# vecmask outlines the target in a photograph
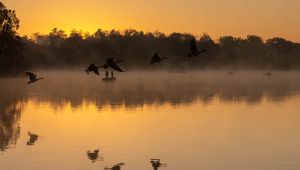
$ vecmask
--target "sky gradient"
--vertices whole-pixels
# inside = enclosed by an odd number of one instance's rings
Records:
[[[178,32],[187,32],[199,35],[205,32],[212,36],[216,40],[222,35],[231,35],[239,37],[244,37],[249,34],[253,34],[261,36],[265,39],[277,36],[285,38],[294,41],[300,42],[300,17],[299,13],[300,9],[300,0],[162,0],[125,0],[63,0],[59,1],[47,0],[4,0],[2,1],[9,9],[15,9],[20,20],[21,24],[19,31],[21,35],[30,35],[36,32],[45,33],[50,32],[52,28],[57,27],[69,32],[73,29],[91,32],[95,32],[98,28],[110,30],[111,29],[121,29],[132,28],[145,31],[145,32],[158,30],[165,33]]]

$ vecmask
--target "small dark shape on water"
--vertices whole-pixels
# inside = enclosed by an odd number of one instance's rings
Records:
[[[95,150],[92,152],[88,150],[87,153],[88,158],[94,163],[96,160],[103,160],[103,158],[99,157],[99,149]],[[102,159],[99,159],[100,158]]]
[[[119,163],[110,168],[105,167],[104,169],[107,170],[119,170],[122,168],[120,167],[126,164],[124,163]]]
[[[168,165],[166,164],[162,164],[160,161],[160,159],[151,159],[150,162],[151,163],[154,170],[158,170],[158,168],[162,166],[166,167]]]
[[[32,132],[28,132],[29,137],[30,137],[28,141],[27,140],[27,145],[34,145],[38,138],[38,135],[36,134],[30,133]]]

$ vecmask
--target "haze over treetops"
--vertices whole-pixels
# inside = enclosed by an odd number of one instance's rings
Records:
[[[165,33],[178,32],[186,32],[198,35],[206,32],[215,39],[219,38],[222,35],[231,35],[239,37],[244,37],[249,34],[259,35],[265,39],[277,36],[300,42],[300,16],[298,12],[300,8],[300,0],[294,0],[213,0],[153,0],[149,1],[139,0],[104,0],[64,0],[60,1],[46,0],[41,1],[33,0],[4,0],[3,2],[8,8],[16,10],[17,15],[21,22],[19,32],[22,35],[30,35],[36,32],[47,33],[56,27],[68,31],[73,29],[87,31],[93,33],[99,28],[104,29],[121,29],[132,28],[145,31],[153,31],[158,30]]]

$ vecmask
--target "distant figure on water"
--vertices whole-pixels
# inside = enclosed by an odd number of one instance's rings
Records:
[[[112,82],[116,80],[116,77],[114,77],[114,71],[113,73],[112,69],[110,73],[111,77],[109,77],[109,73],[108,69],[106,69],[105,74],[106,75],[103,79],[102,77],[102,80],[108,82]]]
[[[114,73],[115,72],[111,71],[111,78],[114,78]]]
[[[263,75],[267,76],[272,76],[272,73],[268,72]]]
[[[150,162],[152,164],[153,170],[158,170],[158,168],[162,166],[166,167],[166,164],[162,164],[160,161],[160,159],[151,159]]]
[[[207,51],[206,49],[202,49],[200,52],[197,47],[196,40],[194,37],[191,41],[190,46],[190,53],[188,55],[189,58],[195,57]]]
[[[95,64],[91,64],[85,71],[88,75],[90,73],[88,72],[93,72],[97,75],[100,75],[99,71],[97,70],[101,67],[97,67]]]
[[[120,167],[126,164],[124,163],[119,163],[115,165],[111,168],[104,167],[106,168],[103,169],[108,170],[119,170],[122,168]]]
[[[95,150],[92,152],[88,150],[87,153],[88,158],[94,163],[99,157],[99,149],[98,149],[96,150]]]
[[[228,74],[230,75],[234,75],[235,73],[231,71],[229,71]]]
[[[26,72],[26,74],[29,78],[30,81],[27,83],[29,84],[33,83],[39,80],[44,79],[43,77],[37,78],[37,74],[30,72]]]
[[[28,132],[29,138],[28,142],[27,140],[27,145],[34,145],[38,138],[38,135],[36,134],[30,133],[32,132]]]
[[[116,64],[122,62],[122,60],[119,60],[115,61],[114,58],[109,58],[103,66],[99,66],[102,68],[106,69],[111,68],[119,72],[126,72],[124,71]]]
[[[109,73],[107,69],[106,70],[106,79],[110,78],[109,77]]]
[[[157,52],[155,52],[150,62],[152,64],[159,63],[164,60],[168,58],[166,57],[160,57]]]

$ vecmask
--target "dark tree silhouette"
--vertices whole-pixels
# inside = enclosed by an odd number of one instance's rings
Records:
[[[0,67],[0,73],[6,72],[10,72],[13,70],[17,70],[14,68],[19,67],[20,69],[22,63],[21,58],[17,55],[20,50],[21,46],[21,37],[17,36],[16,32],[19,27],[19,21],[14,10],[7,9],[4,4],[0,1]]]
[[[122,67],[127,70],[138,69],[177,69],[181,70],[190,69],[204,69],[208,68],[215,69],[285,69],[300,69],[300,44],[296,43],[277,37],[264,41],[261,37],[254,35],[249,35],[245,38],[229,36],[221,36],[218,41],[214,41],[208,34],[204,34],[196,38],[196,46],[207,51],[196,58],[189,60],[186,56],[190,50],[190,42],[195,37],[191,34],[174,32],[169,35],[157,31],[144,33],[146,32],[131,29],[106,31],[99,29],[93,34],[85,33],[74,30],[68,36],[64,30],[55,28],[47,35],[36,33],[32,35],[31,40],[26,37],[20,38],[16,32],[19,26],[19,22],[14,11],[6,9],[4,5],[0,3],[1,14],[0,27],[0,74],[11,72],[16,72],[35,67],[44,69],[53,68],[63,68],[67,67],[72,68],[78,67],[83,68],[92,63],[99,64],[103,63],[109,58],[123,59]],[[162,63],[158,66],[152,66],[149,62],[155,52],[169,59]]]

